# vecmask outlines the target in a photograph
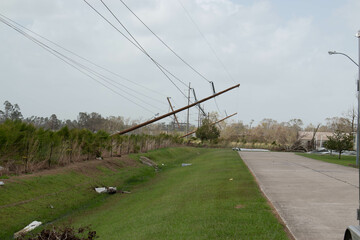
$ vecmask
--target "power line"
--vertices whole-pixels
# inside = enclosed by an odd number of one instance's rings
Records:
[[[111,26],[133,45],[137,48],[151,60],[160,70],[165,76],[180,92],[185,98],[187,98],[186,94],[178,87],[166,73],[167,73],[173,77],[185,86],[188,87],[182,80],[177,77],[167,69],[150,56],[137,40],[135,38],[122,23],[111,10],[105,3],[101,0],[102,3],[105,7],[116,20],[125,30],[130,36],[130,37],[134,39],[132,40],[127,36],[112,23],[102,14],[94,7],[88,2],[86,0],[82,0],[92,9]]]
[[[55,56],[64,62],[82,73],[95,81],[111,91],[120,96],[126,99],[136,105],[153,114],[155,113],[153,112],[139,104],[133,101],[127,97],[114,90],[105,84],[101,82],[87,73],[82,70],[78,67],[75,65],[80,65],[74,61],[45,44],[36,39],[17,27],[13,25],[4,19],[4,18],[0,17],[0,21],[4,23],[6,25],[10,27],[24,36],[35,43],[36,44]]]
[[[102,3],[116,20],[124,29],[135,42],[145,55],[149,57],[150,59],[158,68],[165,76],[169,80],[170,80],[181,93],[183,93],[179,88],[171,79],[165,72],[165,71],[168,73],[184,85],[187,86],[184,82],[177,77],[176,77],[166,69],[161,66],[158,62],[154,60],[142,46],[130,32],[122,23],[111,10],[104,2],[103,0],[100,0]],[[184,93],[183,95],[186,97],[186,96]]]
[[[153,60],[153,62],[173,85],[177,88],[184,97],[186,97],[186,96],[181,90],[174,82],[164,71],[165,68],[151,57],[148,53],[134,42],[122,32],[113,24],[97,10],[89,3],[85,0],[82,0],[91,8],[108,23],[118,32],[124,37],[131,43],[148,57],[149,57],[152,62]],[[113,14],[109,8],[107,8],[114,17],[118,20],[114,14]],[[184,82],[180,81],[180,82],[186,86],[187,86]],[[105,3],[101,1],[105,6],[107,5]]]
[[[213,53],[215,57],[216,57],[218,61],[221,65],[224,70],[227,74],[230,79],[235,83],[235,81],[232,77],[228,70],[227,69],[225,65],[221,60],[214,49],[209,42],[205,36],[202,32],[200,28],[196,23],[195,21],[182,3],[181,0],[178,0],[179,4],[180,4],[191,21],[195,26],[198,31]]]
[[[208,82],[212,82],[209,80],[199,72],[192,66],[181,57],[169,46],[153,31],[133,12],[123,0],[120,0],[121,3],[137,18],[152,34],[167,48],[177,57],[185,64],[189,67],[196,73],[201,77]]]
[[[157,93],[160,95],[165,96],[165,95],[156,91],[141,85],[124,77],[105,68],[83,57],[72,51],[67,49],[56,43],[48,39],[29,29],[9,18],[0,13],[0,16],[22,28],[51,43],[65,51],[70,53],[91,64],[97,67],[123,79],[136,85],[146,89],[149,91]],[[168,105],[167,104],[159,100],[140,92],[128,87],[127,86],[105,76],[99,73],[98,74],[107,79],[127,89],[145,97],[153,100],[164,105]]]
[[[122,79],[147,90],[155,93],[164,97],[166,97],[167,96],[153,89],[151,89],[138,83],[127,78],[123,76],[97,64],[84,57],[81,56],[73,51],[69,50],[41,35],[27,28],[11,19],[5,16],[0,13],[0,16],[17,25],[24,29],[49,42],[62,49],[87,62],[107,72]],[[166,105],[166,104],[162,102],[162,103]]]

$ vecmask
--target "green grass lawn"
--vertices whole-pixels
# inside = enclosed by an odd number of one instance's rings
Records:
[[[267,202],[262,195],[253,177],[237,153],[230,150],[218,149],[172,148],[159,150],[144,154],[161,165],[163,170],[154,178],[134,188],[131,194],[116,194],[106,199],[102,204],[87,210],[78,212],[56,223],[60,225],[69,221],[76,227],[89,225],[96,231],[100,239],[219,239],[288,239],[283,227],[277,220]],[[191,166],[181,167],[181,162],[193,164]]]
[[[298,155],[326,162],[331,163],[337,164],[350,167],[356,167],[356,156],[341,156],[341,159],[338,159],[338,155],[323,155],[315,154],[299,153],[295,153]]]

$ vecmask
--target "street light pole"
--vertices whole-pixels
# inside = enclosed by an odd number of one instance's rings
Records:
[[[360,185],[360,169],[359,162],[360,140],[360,127],[359,123],[360,117],[360,88],[359,84],[360,80],[360,29],[355,36],[358,38],[358,45],[359,43],[358,49],[359,53],[358,58],[359,64],[355,62],[355,61],[345,54],[341,53],[338,53],[334,51],[330,51],[328,52],[330,55],[335,54],[340,54],[345,56],[349,58],[352,62],[358,66],[358,70],[357,91],[358,104],[357,121],[357,129],[356,150],[356,162],[357,166],[359,169],[359,187]],[[349,226],[346,230],[344,236],[344,240],[356,239],[360,239],[360,187],[359,189],[359,207],[357,210],[357,220],[359,220],[359,225],[357,226]]]
[[[359,126],[360,120],[360,96],[359,88],[360,74],[360,31],[358,31],[356,35],[356,36],[358,39],[359,45],[358,49],[359,53],[358,60],[359,62],[358,67],[358,71],[357,90],[358,103],[357,122],[357,137],[356,141],[357,145],[356,158],[356,163],[359,168],[359,187],[360,185],[360,176],[359,157],[360,139],[360,124]],[[360,188],[359,190],[359,208],[357,211],[357,220],[359,220],[359,226],[360,224]]]
[[[351,57],[344,53],[333,51],[328,51],[329,55],[337,54],[345,56],[355,64],[358,68],[359,74],[358,72],[357,89],[358,106],[357,117],[357,125],[356,144],[356,166],[358,166],[359,168],[359,156],[360,140],[359,142],[360,136],[360,127],[359,129],[360,123],[360,115],[359,117],[360,109],[360,95],[359,91],[360,85],[359,87],[360,71],[360,31],[357,32],[356,36],[359,40],[359,64],[354,61]],[[359,205],[358,220],[360,220],[360,189],[359,192]],[[359,186],[360,184],[360,168],[359,169]]]

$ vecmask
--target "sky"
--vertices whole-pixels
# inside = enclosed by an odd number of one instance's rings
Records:
[[[240,83],[239,88],[205,102],[203,107],[206,112],[218,112],[220,118],[238,112],[232,121],[243,121],[246,125],[253,120],[257,123],[266,117],[282,122],[295,118],[302,119],[305,124],[323,123],[327,117],[340,116],[357,105],[356,84],[358,67],[342,55],[328,55],[329,50],[346,53],[358,63],[359,43],[355,35],[360,28],[360,1],[356,0],[285,0],[260,1],[238,0],[140,0],[124,2],[147,26],[196,71],[192,70],[163,45],[119,0],[102,0],[146,51],[150,57],[163,66],[177,78],[162,73],[153,61],[102,18],[82,0],[36,0],[32,1],[14,0],[1,0],[0,5],[0,14],[57,44],[57,46],[31,33],[26,33],[93,72],[85,74],[44,49],[0,21],[0,103],[7,101],[19,105],[24,117],[57,115],[59,119],[76,119],[79,112],[96,112],[104,116],[119,116],[144,121],[169,112],[168,96],[176,109],[187,105],[188,84],[195,89],[198,100],[214,94],[210,82],[214,83],[216,93]],[[126,36],[126,32],[99,0],[86,0]],[[199,111],[195,108],[190,111],[190,122],[196,123]],[[178,114],[179,121],[186,122],[186,111]],[[64,48],[96,64],[92,64],[64,50]],[[100,78],[92,75],[95,70]]]

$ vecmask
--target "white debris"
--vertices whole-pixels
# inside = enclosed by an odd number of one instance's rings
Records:
[[[95,188],[95,191],[98,193],[106,193],[113,194],[117,192],[117,188],[115,187],[98,187],[100,188]]]
[[[2,186],[6,184],[2,181],[0,181],[0,186]]]
[[[0,171],[5,169],[4,168],[4,167],[0,166]]]
[[[38,221],[34,221],[28,225],[24,228],[18,232],[15,233],[14,236],[15,239],[26,233],[31,231],[42,224],[43,223]]]
[[[182,163],[182,167],[187,166],[191,166],[193,164],[189,163]]]
[[[104,158],[100,157],[95,158],[98,160],[102,160]]]
[[[269,152],[269,150],[265,149],[252,149],[240,148],[240,151],[257,152]]]
[[[95,191],[98,193],[106,193],[107,191],[106,187],[98,187],[100,188],[95,188]]]

